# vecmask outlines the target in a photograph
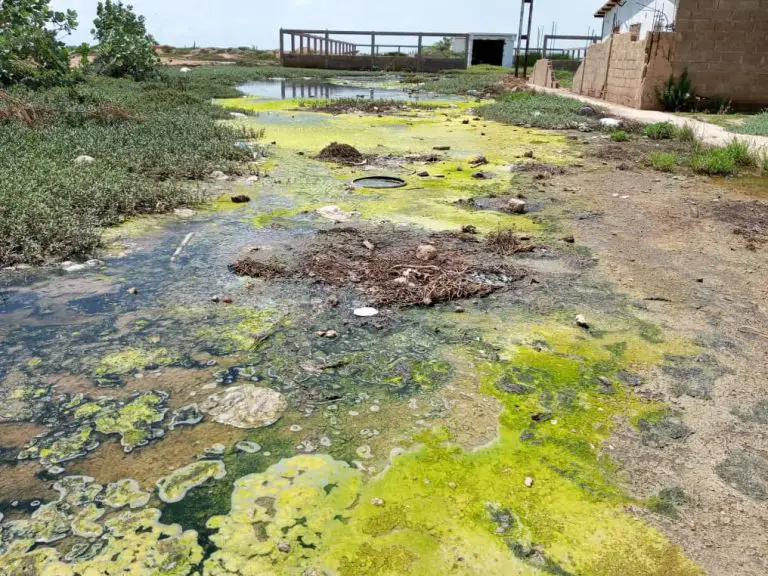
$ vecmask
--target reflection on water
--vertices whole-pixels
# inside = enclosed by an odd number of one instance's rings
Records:
[[[425,98],[426,94],[422,92],[376,87],[341,85],[329,83],[321,83],[310,81],[273,79],[275,80],[254,81],[238,86],[238,89],[248,95],[273,100],[284,99],[336,99],[349,98],[372,99],[417,100]]]

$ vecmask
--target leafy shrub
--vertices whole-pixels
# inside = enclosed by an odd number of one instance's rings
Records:
[[[617,130],[610,134],[610,139],[615,142],[625,142],[629,140],[629,137],[626,132],[621,130]]]
[[[659,92],[658,96],[660,101],[666,110],[676,112],[689,110],[693,108],[696,100],[696,97],[692,89],[687,68],[677,80],[671,75],[663,89]]]
[[[676,133],[677,139],[683,142],[692,143],[696,142],[697,138],[693,127],[689,124],[685,124],[684,126],[677,128]]]
[[[674,138],[676,134],[676,128],[671,122],[663,122],[659,123],[650,124],[645,127],[644,134],[652,140],[661,140]]]
[[[145,18],[134,13],[131,6],[124,6],[121,1],[106,0],[97,4],[97,15],[92,32],[98,44],[94,65],[99,74],[115,77],[129,76],[139,80],[148,78],[155,74],[158,60],[153,47],[156,41],[146,32]]]
[[[690,498],[686,494],[682,488],[675,487],[662,490],[658,495],[650,498],[648,502],[648,508],[657,513],[674,518],[678,518],[678,507],[690,502]]]
[[[664,172],[671,172],[677,164],[677,157],[674,153],[660,152],[652,152],[649,157],[652,167],[656,170]]]
[[[51,10],[49,1],[41,0],[3,0],[0,4],[0,71],[0,86],[8,86],[18,83],[22,83],[33,86],[40,85],[52,85],[60,82],[69,70],[68,53],[63,42],[57,38],[62,33],[69,33],[77,27],[77,13],[71,10],[64,12]]]

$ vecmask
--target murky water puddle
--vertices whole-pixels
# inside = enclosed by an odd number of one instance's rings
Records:
[[[370,224],[385,222],[396,239],[399,230],[455,230],[472,225],[481,235],[508,226],[535,236],[544,247],[553,223],[533,216],[461,208],[456,200],[521,192],[522,183],[506,170],[532,148],[543,162],[577,162],[564,137],[475,121],[467,103],[442,103],[444,108],[395,117],[368,115],[332,116],[296,111],[296,103],[245,99],[224,104],[255,109],[257,116],[236,121],[265,126],[269,152],[258,184],[235,183],[231,190],[251,196],[249,204],[233,205],[226,198],[190,218],[162,217],[142,232],[141,221],[109,235],[125,254],[104,257],[104,266],[77,272],[18,272],[3,276],[0,295],[0,568],[11,574],[107,574],[125,568],[141,574],[531,574],[617,574],[621,573],[698,574],[697,569],[659,534],[623,510],[632,500],[621,490],[614,465],[602,447],[619,420],[643,421],[651,428],[674,417],[663,405],[641,402],[630,391],[637,375],[669,354],[685,354],[691,349],[634,318],[626,304],[590,275],[578,251],[545,250],[509,261],[533,269],[538,283],[526,283],[485,299],[404,310],[382,308],[375,318],[356,318],[352,310],[371,304],[365,293],[298,280],[242,279],[228,272],[227,265],[244,252],[294,251],[334,224],[316,210],[331,205]],[[379,159],[371,165],[344,167],[311,160],[330,141],[346,142]],[[360,190],[350,183],[375,171],[404,179],[406,187],[389,190]],[[471,158],[487,155],[494,180],[472,178]],[[590,316],[589,331],[573,323],[576,312]],[[178,259],[170,257],[191,234]],[[422,159],[440,149],[438,159]]]
[[[332,82],[326,82],[309,79],[303,80],[274,79],[248,82],[237,87],[246,95],[271,100],[338,99],[347,98],[416,101],[434,98],[434,95],[411,89],[385,86],[380,79],[374,78],[367,82],[362,78],[355,78],[347,82],[342,81]],[[394,84],[390,78],[389,84]]]

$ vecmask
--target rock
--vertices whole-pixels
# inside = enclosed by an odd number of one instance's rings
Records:
[[[181,67],[179,71],[183,73],[187,73],[191,72],[191,69],[188,67]]]
[[[574,236],[570,235],[562,238],[563,241],[570,244],[574,244],[575,242],[575,240]]]
[[[472,174],[472,178],[479,179],[491,179],[496,178],[494,174],[490,172],[477,172]]]
[[[586,319],[582,314],[580,314],[575,317],[575,321],[578,326],[582,328],[588,329],[589,328],[589,324]]]
[[[212,302],[217,303],[221,301],[221,296],[217,295],[215,295],[210,298],[211,303]]]
[[[284,539],[281,540],[277,542],[277,550],[283,553],[289,553],[291,549],[291,547],[290,542]]]
[[[138,292],[137,288],[133,287],[127,289],[127,292],[134,295],[138,293]]]
[[[602,127],[613,128],[620,128],[622,125],[622,121],[618,119],[612,118],[602,118],[599,122]]]
[[[231,201],[234,203],[247,203],[251,200],[249,196],[245,195],[236,195],[231,197]]]
[[[469,234],[473,234],[473,235],[478,233],[476,226],[472,225],[465,225],[463,226],[462,227],[462,233]]]
[[[534,158],[534,152],[531,150],[527,150],[523,155],[523,157],[528,158]]]
[[[468,119],[464,119],[462,122],[463,125],[468,125],[470,122],[470,120]]]
[[[379,311],[377,309],[370,307],[365,307],[361,308],[354,309],[354,315],[360,317],[372,317],[378,315]]]
[[[327,219],[337,222],[346,222],[352,220],[357,214],[353,212],[343,212],[338,206],[332,205],[328,205],[320,208],[316,210],[317,214]]]
[[[249,186],[251,186],[259,181],[259,176],[250,176],[244,180],[244,185]]]
[[[476,96],[480,93],[478,91],[473,89],[470,89],[466,91],[466,94],[469,96]]]
[[[225,181],[229,179],[229,176],[224,173],[225,172],[219,171],[218,170],[211,173],[211,178],[215,180],[221,181]]]
[[[457,305],[454,310],[455,313],[464,313],[465,311],[466,310],[462,307]]]
[[[365,240],[364,239],[363,244],[368,250],[373,251],[375,248],[374,244],[367,240]]]
[[[338,306],[339,302],[338,297],[334,295],[330,295],[326,300],[326,304],[330,307],[334,307]]]
[[[329,330],[324,333],[324,337],[329,338],[334,338],[338,337],[338,332],[337,332],[333,330]]]
[[[532,487],[534,483],[534,479],[531,477],[529,476],[525,478],[524,483],[526,487],[530,488]]]
[[[525,213],[526,209],[526,202],[515,198],[513,198],[508,200],[505,206],[505,211],[514,214],[521,214]]]
[[[189,218],[194,216],[195,215],[195,211],[191,209],[187,208],[176,208],[178,209],[174,209],[174,215],[175,215],[181,218]]]
[[[579,123],[577,127],[578,131],[584,133],[589,133],[593,131],[591,127],[588,124],[584,123]]]
[[[429,261],[434,259],[437,254],[437,250],[433,245],[424,244],[417,247],[416,252],[416,259],[423,261]]]
[[[438,151],[448,151],[452,148],[449,146],[442,145],[440,146],[435,146],[434,145],[433,150]]]
[[[371,500],[371,505],[379,507],[384,506],[384,500],[380,498],[376,497]]]
[[[287,401],[282,394],[269,388],[265,388],[250,384],[246,384],[239,386],[231,387],[222,392],[210,396],[200,407],[202,411],[208,414],[218,423],[245,429],[259,428],[271,425],[278,421],[287,407]]]
[[[417,176],[422,177],[429,177],[429,172],[425,171],[422,171],[418,173],[417,172]]]
[[[595,112],[594,108],[593,108],[589,106],[583,106],[577,111],[577,115],[582,116],[594,116],[596,112]]]
[[[232,117],[237,118],[245,118],[246,116],[246,114],[238,112],[231,112],[228,114]]]
[[[77,164],[89,164],[95,162],[95,158],[92,157],[87,155],[80,155],[74,159],[74,163]]]

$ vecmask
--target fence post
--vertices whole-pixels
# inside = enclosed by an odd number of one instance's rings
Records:
[[[422,34],[418,34],[418,41],[417,62],[416,71],[421,72],[423,68],[422,59],[423,38]]]
[[[281,62],[283,62],[284,56],[284,35],[282,27],[280,30],[280,58]]]

